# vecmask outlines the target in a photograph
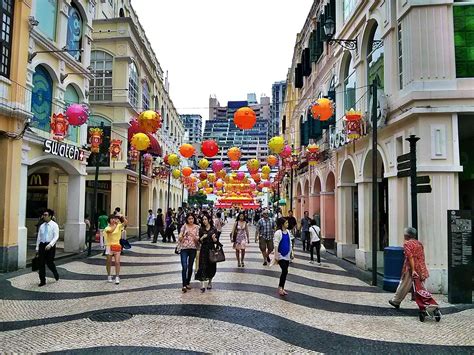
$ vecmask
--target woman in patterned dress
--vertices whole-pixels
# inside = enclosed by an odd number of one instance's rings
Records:
[[[238,216],[233,229],[232,235],[233,246],[236,252],[236,256],[238,264],[238,267],[245,267],[244,261],[246,245],[249,243],[249,234],[248,225],[245,219],[245,215],[241,212]]]

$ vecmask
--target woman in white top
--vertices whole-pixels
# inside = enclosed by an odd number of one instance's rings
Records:
[[[280,278],[279,286],[278,291],[280,296],[284,296],[288,294],[284,288],[285,284],[291,257],[292,247],[292,239],[294,238],[288,229],[288,220],[285,218],[278,218],[277,223],[277,229],[274,235],[274,246],[275,260],[281,266],[282,272]]]
[[[320,258],[321,241],[320,236],[320,230],[319,226],[316,225],[316,222],[313,218],[310,223],[310,229],[309,227],[310,237],[310,253],[311,259],[310,263],[314,265],[314,248],[316,247],[317,262],[319,266],[321,265]]]

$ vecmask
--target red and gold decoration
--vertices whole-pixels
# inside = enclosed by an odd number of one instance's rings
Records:
[[[326,121],[333,116],[334,112],[334,107],[333,103],[330,99],[324,98],[319,98],[311,107],[311,112],[313,116],[314,119],[318,119],[321,121]]]
[[[185,158],[191,158],[195,153],[195,149],[192,144],[184,143],[186,144],[182,144],[179,149],[179,153]]]
[[[309,165],[311,166],[315,166],[317,163],[319,159],[319,146],[315,144],[309,144],[306,151],[306,159]]]
[[[352,110],[347,111],[345,117],[345,128],[347,137],[349,140],[353,140],[357,139],[361,136],[362,132],[362,115],[360,111],[355,111],[354,109],[350,109]]]
[[[270,150],[273,154],[280,154],[283,150],[285,146],[285,142],[283,137],[279,136],[274,136],[276,137],[271,138],[268,143],[268,146]]]
[[[129,156],[130,160],[132,163],[136,163],[138,161],[139,157],[139,151],[137,150],[132,146],[129,152]]]
[[[150,138],[144,133],[138,133],[134,134],[131,140],[131,144],[136,150],[141,151],[146,150],[150,145]]]
[[[213,157],[218,154],[219,149],[218,144],[213,140],[205,140],[207,141],[203,141],[201,145],[201,150],[204,156],[209,157]]]
[[[121,147],[122,141],[118,139],[112,139],[110,143],[109,152],[111,156],[111,159],[116,160],[119,158],[121,151]]]
[[[66,109],[66,115],[70,125],[75,126],[80,126],[87,122],[89,118],[89,110],[87,105],[83,104],[73,103]]]
[[[59,114],[53,114],[51,120],[50,124],[52,137],[55,140],[62,141],[66,136],[68,131],[69,125],[69,123],[66,116],[65,116],[61,113],[57,113]]]
[[[151,167],[151,166],[153,162],[153,156],[151,154],[147,153],[143,155],[143,165],[146,171],[147,170]]]
[[[271,167],[273,167],[277,165],[278,163],[278,158],[274,155],[269,155],[267,158],[267,164]]]
[[[159,128],[161,127],[161,116],[159,113],[152,110],[148,110],[140,113],[137,120],[141,131],[145,133],[156,133]]]
[[[256,123],[256,115],[254,111],[250,108],[248,107],[242,107],[237,110],[234,115],[234,122],[237,127],[243,130],[245,130],[253,128]]]
[[[227,156],[229,157],[230,161],[236,161],[240,160],[241,156],[241,150],[237,147],[231,147],[227,152]]]
[[[103,130],[99,128],[90,128],[89,130],[90,138],[91,152],[95,153],[99,153],[100,149],[100,145],[102,144],[103,138]]]
[[[189,167],[185,167],[182,169],[182,173],[184,177],[190,177],[192,173],[192,169]]]
[[[290,146],[288,145],[287,144],[281,152],[280,151],[280,156],[283,158],[287,158],[291,156],[292,150]]]

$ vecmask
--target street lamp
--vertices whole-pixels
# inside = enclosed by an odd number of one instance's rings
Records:
[[[323,25],[323,29],[327,38],[328,38],[328,44],[332,46],[335,42],[344,48],[345,48],[349,50],[357,50],[357,41],[355,38],[354,40],[348,39],[341,39],[331,38],[334,36],[335,32],[335,23],[334,19],[330,16],[328,16],[325,21]]]

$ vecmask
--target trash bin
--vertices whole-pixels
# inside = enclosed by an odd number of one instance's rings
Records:
[[[397,288],[400,281],[402,268],[404,260],[404,251],[403,247],[393,246],[388,247],[384,248],[384,268],[383,289],[387,291],[395,292]]]

